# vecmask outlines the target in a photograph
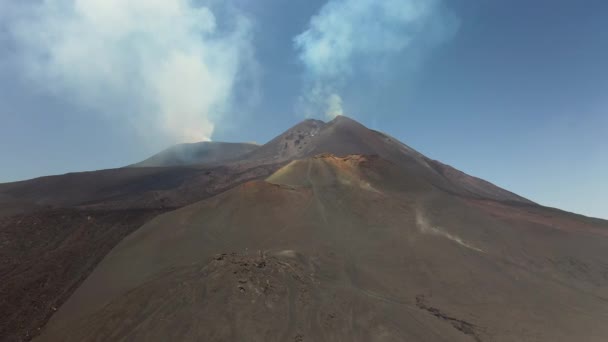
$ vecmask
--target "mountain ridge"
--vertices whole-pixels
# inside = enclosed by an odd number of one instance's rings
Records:
[[[140,162],[127,166],[130,167],[160,167],[183,166],[206,164],[216,164],[229,162],[237,159],[243,155],[258,148],[258,144],[246,143],[216,142],[205,141],[203,142],[178,144],[170,147]]]

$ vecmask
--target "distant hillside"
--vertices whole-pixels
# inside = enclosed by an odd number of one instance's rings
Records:
[[[213,164],[222,163],[238,159],[241,156],[256,150],[259,146],[255,144],[247,143],[206,142],[200,142],[196,143],[186,143],[173,146],[142,161],[128,167],[159,167],[180,166],[204,164]]]

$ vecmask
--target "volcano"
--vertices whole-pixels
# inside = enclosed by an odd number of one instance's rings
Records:
[[[608,316],[608,222],[548,208],[431,159],[384,133],[370,130],[350,118],[339,117],[332,121],[306,120],[263,145],[219,161],[118,169],[64,175],[0,185],[0,227],[4,240],[2,276],[10,282],[2,286],[2,312],[10,319],[1,326],[7,339],[32,338],[38,341],[557,341],[606,341],[608,327],[603,323]],[[41,310],[30,310],[23,299],[40,304]]]

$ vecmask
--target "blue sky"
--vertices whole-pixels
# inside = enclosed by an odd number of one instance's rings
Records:
[[[608,7],[606,1],[518,0],[385,1],[383,6],[368,0],[299,1],[269,0],[262,1],[244,0],[199,2],[177,1],[173,8],[155,8],[143,0],[130,2],[89,0],[86,8],[76,8],[70,0],[32,1],[0,3],[0,183],[51,174],[117,167],[136,162],[175,142],[208,139],[220,141],[254,141],[263,143],[306,117],[329,118],[336,111],[353,117],[369,127],[389,133],[420,152],[545,205],[597,217],[608,218]],[[340,44],[329,55],[317,54],[326,41]]]

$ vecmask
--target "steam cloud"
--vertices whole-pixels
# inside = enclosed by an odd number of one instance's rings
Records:
[[[354,73],[364,71],[375,74],[381,74],[390,65],[385,61],[398,54],[405,53],[405,60],[399,60],[400,65],[409,64],[416,66],[424,54],[430,49],[452,35],[458,27],[458,22],[454,16],[443,7],[441,0],[330,0],[321,9],[318,14],[311,19],[307,30],[294,38],[294,44],[299,53],[299,58],[307,72],[306,86],[301,101],[307,116],[324,111],[328,119],[343,114],[342,101],[339,91]]]
[[[210,139],[214,129],[214,124],[231,104],[233,88],[242,71],[251,65],[250,23],[244,15],[226,5],[222,9],[229,12],[230,22],[220,21],[210,7],[194,5],[190,0],[44,0],[34,5],[23,5],[8,26],[17,45],[18,55],[28,79],[60,96],[72,99],[85,108],[95,112],[117,115],[130,121],[149,136],[158,133],[175,141],[188,142]]]

